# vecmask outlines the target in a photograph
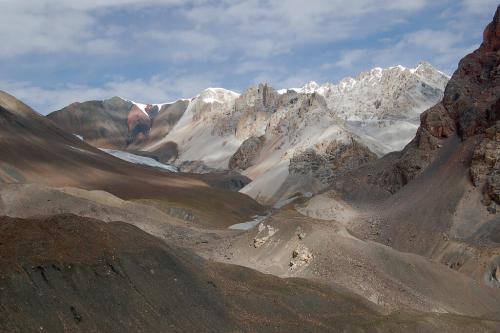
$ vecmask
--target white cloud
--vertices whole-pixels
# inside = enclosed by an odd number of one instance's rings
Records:
[[[338,67],[346,69],[351,69],[355,67],[355,64],[367,58],[367,54],[366,50],[355,49],[343,52],[339,60],[332,64],[331,63],[323,64],[322,67],[324,69],[328,69]]]
[[[56,9],[49,14],[33,11],[28,9],[11,6],[2,3],[0,6],[1,15],[0,24],[0,40],[2,40],[2,47],[0,50],[0,55],[5,56],[14,56],[20,54],[25,54],[33,51],[46,52],[52,52],[74,50],[78,49],[81,41],[87,39],[83,33],[79,36],[75,36],[74,31],[83,31],[94,23],[94,19],[89,15],[85,13],[75,12],[66,12]]]
[[[286,72],[286,69],[281,66],[263,61],[243,61],[238,64],[232,69],[232,73],[237,74],[245,74],[262,72],[273,73],[282,72]]]
[[[393,47],[388,49],[388,52],[393,52],[393,56],[403,56],[410,59],[413,55],[418,55],[427,54],[433,57],[434,61],[437,65],[443,65],[451,63],[458,64],[458,60],[472,50],[473,46],[465,47],[461,45],[464,39],[459,33],[452,31],[444,31],[425,29],[406,34],[402,40]]]
[[[143,1],[131,0],[73,0],[69,1],[63,0],[38,0],[34,1],[2,0],[0,4],[0,38],[2,45],[0,56],[11,57],[35,52],[40,53],[49,53],[62,52],[100,54],[114,53],[121,45],[121,40],[101,37],[103,33],[101,26],[107,27],[105,22],[101,22],[96,15],[96,11],[118,6],[135,6],[142,7],[154,5],[174,6],[184,2],[177,0],[147,0]]]
[[[470,13],[478,15],[483,15],[492,16],[492,12],[494,12],[495,8],[499,5],[498,0],[462,0],[462,5],[465,10],[469,13]]]
[[[182,14],[198,29],[215,34],[224,41],[223,45],[228,49],[235,48],[242,52],[244,56],[251,58],[264,58],[290,52],[296,47],[310,44],[335,42],[353,37],[366,36],[401,22],[403,17],[423,8],[429,2],[425,0],[410,1],[366,0],[351,0],[347,5],[345,1],[335,0],[315,0],[306,2],[301,0],[275,1],[248,0],[241,1],[230,1],[210,2],[204,5],[181,10]]]
[[[359,72],[375,67],[387,67],[399,64],[406,66],[411,67],[424,60],[430,62],[442,70],[450,74],[454,71],[460,59],[478,47],[478,44],[470,45],[466,44],[464,36],[460,32],[452,30],[438,30],[424,29],[404,34],[399,40],[393,41],[388,41],[377,48],[354,49],[342,53],[336,62],[325,64],[322,67],[326,69],[335,68],[341,68],[349,71],[354,75]]]
[[[427,0],[398,1],[380,0],[351,0],[348,5],[342,0],[314,0],[306,2],[299,0],[278,1],[264,0],[215,1],[201,0],[52,0],[23,1],[13,0],[2,0],[0,4],[0,35],[3,45],[0,56],[15,56],[33,52],[46,53],[63,52],[107,54],[117,50],[126,49],[130,36],[134,36],[133,42],[149,42],[148,47],[153,51],[162,51],[162,46],[153,42],[163,40],[172,43],[168,53],[171,57],[188,60],[213,55],[216,59],[225,54],[241,53],[252,58],[266,57],[289,52],[298,45],[342,40],[360,34],[369,34],[399,21],[401,16],[407,15],[426,6]],[[127,22],[121,22],[122,31],[99,16],[120,9],[130,10],[159,6],[175,10],[180,21],[184,20],[190,24],[186,27],[169,26],[163,30],[152,32],[148,26],[128,26]]]
[[[217,50],[223,49],[220,41],[216,36],[196,31],[189,30],[171,31],[150,31],[138,33],[134,36],[147,50],[147,45],[156,45],[153,49],[167,59],[186,61],[191,60],[213,58],[218,55]]]

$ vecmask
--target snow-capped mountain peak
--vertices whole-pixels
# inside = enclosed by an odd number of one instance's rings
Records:
[[[302,88],[294,89],[292,89],[299,93],[314,93],[319,89],[322,87],[317,83],[314,81],[309,81],[309,82],[305,84]]]
[[[320,85],[314,81],[310,81],[300,88],[290,88],[277,90],[279,94],[284,94],[288,91],[294,91],[298,93],[308,94],[317,93],[325,96],[333,91],[337,90],[341,92],[352,90],[357,84],[374,86],[381,83],[384,80],[395,82],[397,80],[406,80],[411,77],[415,77],[427,84],[441,87],[449,80],[449,76],[433,67],[429,62],[422,61],[414,68],[407,68],[401,65],[394,66],[384,69],[380,67],[376,67],[360,74],[356,78],[346,77],[340,80],[338,84],[328,83]]]
[[[200,100],[205,103],[214,103],[216,102],[222,104],[235,99],[241,95],[236,92],[222,88],[207,88],[199,94],[196,98]]]
[[[174,104],[180,101],[190,101],[190,99],[181,98],[174,101],[161,103],[151,103],[153,104],[148,103],[144,103],[136,102],[136,101],[119,97],[121,99],[127,102],[129,102],[133,105],[137,106],[137,108],[150,118],[150,115],[147,110],[152,107],[157,107],[159,112],[161,110],[163,106],[168,105]]]

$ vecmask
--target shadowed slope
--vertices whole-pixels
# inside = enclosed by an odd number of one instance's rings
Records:
[[[51,113],[47,117],[68,133],[80,135],[89,143],[96,147],[122,149],[126,148],[128,135],[127,118],[133,104],[118,97],[114,97],[110,99],[102,101],[91,101],[80,103],[74,103],[58,111]]]
[[[15,332],[39,331],[56,332],[313,332],[338,332],[342,331],[371,332],[399,332],[403,326],[406,332],[441,332],[445,330],[456,332],[493,332],[500,327],[498,322],[478,320],[466,317],[412,313],[401,313],[384,316],[355,296],[326,286],[297,279],[284,280],[240,267],[210,263],[190,253],[168,245],[130,225],[122,223],[108,223],[67,215],[62,215],[40,220],[0,219],[0,330]]]
[[[0,92],[0,182],[33,182],[53,186],[69,186],[92,190],[102,190],[113,194],[125,200],[138,199],[158,200],[167,205],[191,210],[209,223],[219,226],[225,226],[245,220],[262,211],[261,206],[249,198],[241,194],[210,188],[206,182],[195,176],[189,176],[167,173],[143,166],[135,165],[118,159],[106,154],[58,128],[49,120],[39,115],[22,103],[6,93]]]

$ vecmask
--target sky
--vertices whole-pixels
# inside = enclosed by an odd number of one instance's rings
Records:
[[[222,87],[240,92],[263,81],[278,89],[302,86],[309,81],[334,83],[347,76],[355,76],[374,67],[404,66],[415,67],[419,61],[427,61],[447,74],[452,74],[461,58],[481,45],[483,28],[492,20],[498,0],[257,0],[0,0],[0,89],[9,92],[44,114],[57,110],[73,102],[108,98],[117,96],[145,103],[162,103],[195,96],[207,87]]]

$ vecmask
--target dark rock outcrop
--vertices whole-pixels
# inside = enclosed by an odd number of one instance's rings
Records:
[[[180,119],[186,110],[189,103],[187,100],[180,100],[170,104],[164,104],[159,111],[157,106],[147,105],[145,109],[149,117],[149,122],[145,119],[138,122],[136,124],[138,131],[129,130],[129,134],[132,138],[127,149],[140,150],[147,145],[158,142],[168,135],[168,134]],[[173,146],[167,142],[156,147],[152,152],[160,156],[160,160],[164,162],[170,162],[177,157],[177,153],[172,150]],[[144,111],[140,117],[145,116]],[[135,128],[133,124],[131,128]]]
[[[353,139],[349,144],[340,143],[335,141],[330,143],[323,154],[319,153],[312,149],[309,149],[302,153],[294,156],[290,160],[289,171],[291,175],[308,175],[318,180],[326,186],[331,184],[347,171],[355,169],[369,162],[377,159],[377,156],[366,147]]]
[[[473,183],[476,187],[482,188],[485,194],[484,201],[485,205],[490,205],[492,200],[499,204],[500,204],[500,140],[496,137],[500,135],[500,120],[497,125],[493,126],[487,130],[486,134],[479,144],[475,147],[471,165],[470,172]]]
[[[149,115],[144,112],[136,105],[132,105],[129,113],[127,119],[128,133],[127,142],[127,146],[137,140],[145,140],[149,133],[152,124],[152,120]]]
[[[251,137],[245,140],[240,146],[236,152],[231,158],[229,162],[229,169],[234,170],[245,170],[251,166],[252,166],[254,159],[259,156],[259,154],[263,146],[265,141],[265,136],[259,137]]]
[[[211,168],[204,164],[203,161],[184,161],[178,165],[179,170],[184,173],[194,173],[199,175],[197,177],[203,180],[212,187],[237,192],[251,182],[249,178],[240,174],[239,172],[232,170],[219,170]]]
[[[500,56],[497,51],[490,51],[487,46],[491,42],[488,40],[484,40],[480,48],[467,56],[460,61],[458,69],[453,75],[445,91],[443,103],[451,119],[455,121],[458,133],[463,139],[476,135],[484,134],[486,129],[494,125],[496,121],[500,120]]]
[[[172,163],[177,159],[178,155],[178,147],[177,143],[171,141],[167,141],[167,142],[160,144],[154,149],[150,152],[155,155],[157,160],[163,163],[167,164]]]
[[[227,171],[217,171],[200,175],[200,178],[207,182],[211,186],[216,188],[223,189],[236,192],[240,190],[251,182],[251,179],[233,170]]]

